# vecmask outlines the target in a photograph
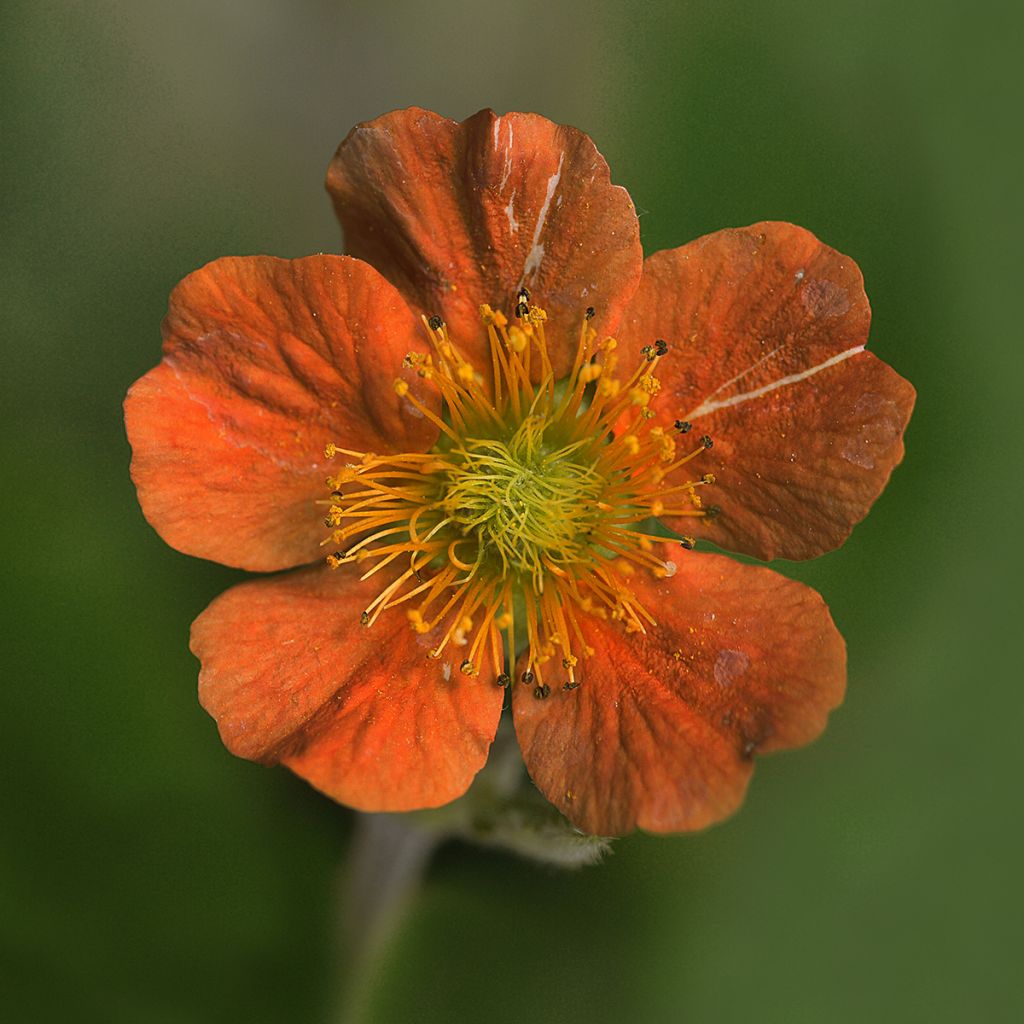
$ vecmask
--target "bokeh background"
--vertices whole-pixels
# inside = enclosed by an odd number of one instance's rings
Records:
[[[351,817],[287,774],[231,759],[195,699],[196,666],[185,645],[190,620],[238,574],[170,551],[141,519],[130,482],[119,404],[129,383],[156,362],[166,297],[178,278],[218,255],[339,251],[322,177],[333,148],[355,122],[412,103],[462,118],[482,106],[536,110],[590,132],[636,201],[648,251],[768,217],[796,221],[860,262],[874,308],[873,349],[919,387],[906,460],[872,514],[843,549],[813,563],[780,567],[823,591],[850,646],[850,697],[818,744],[762,762],[743,812],[704,835],[620,840],[605,865],[570,875],[452,843],[437,858],[371,994],[374,1021],[707,1022],[1020,1021],[1022,674],[1012,646],[1020,630],[1021,296],[1020,17],[1010,4],[859,0],[610,3],[272,0],[6,0],[2,8],[2,414],[2,818],[0,828],[0,1015],[6,1020],[149,1023],[322,1021],[337,993],[337,888],[352,834]]]

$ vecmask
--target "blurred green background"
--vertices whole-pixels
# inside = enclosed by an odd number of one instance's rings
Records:
[[[777,3],[328,2],[324,0],[8,1],[3,6],[2,460],[3,480],[3,811],[0,851],[0,1015],[11,1021],[141,1022],[321,1021],[334,990],[337,886],[351,835],[351,817],[288,775],[230,758],[195,698],[196,667],[185,645],[190,620],[239,574],[170,551],[141,519],[129,480],[119,404],[129,383],[158,360],[159,324],[172,284],[219,254],[300,255],[339,247],[321,177],[334,147],[354,122],[412,103],[462,118],[482,106],[535,110],[590,132],[636,201],[648,252],[712,230],[772,217],[801,223],[861,263],[874,309],[872,347],[920,389],[905,462],[873,513],[843,549],[811,564],[780,566],[823,591],[850,646],[850,697],[815,747],[762,761],[744,811],[705,835],[620,840],[606,864],[570,876],[453,843],[438,856],[372,997],[375,1021],[704,1022],[1020,1021],[1022,680],[1009,631],[1019,629],[1021,186],[1019,54],[1022,20],[1009,4],[783,0]]]

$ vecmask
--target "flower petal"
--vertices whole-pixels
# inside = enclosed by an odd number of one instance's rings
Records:
[[[374,264],[400,289],[415,310],[444,317],[455,341],[483,367],[490,366],[478,305],[486,301],[510,314],[519,288],[524,284],[549,315],[548,336],[557,373],[564,373],[576,348],[582,314],[589,305],[597,309],[599,330],[613,331],[624,305],[638,285],[642,262],[638,223],[628,192],[611,184],[607,164],[588,136],[573,128],[557,125],[535,114],[510,113],[501,117],[486,109],[460,124],[419,108],[397,111],[356,127],[340,146],[328,170],[327,181],[349,252]]]
[[[665,519],[682,532],[702,535],[727,548],[763,558],[809,558],[839,546],[868,511],[904,454],[902,436],[915,401],[914,387],[864,349],[871,315],[858,266],[802,229],[782,222],[716,232],[678,249],[657,253],[646,261],[642,283],[624,318],[619,334],[637,346],[655,338],[665,338],[671,349],[657,369],[663,387],[655,408],[666,425],[677,419],[693,423],[693,437],[710,434],[715,446],[686,467],[697,475],[712,471],[717,481],[704,497],[722,510],[715,520]]]
[[[328,497],[324,481],[330,467],[322,452],[328,440],[359,451],[426,450],[436,441],[437,429],[392,388],[406,351],[423,343],[415,320],[395,289],[368,265],[344,256],[315,256],[291,261],[266,257],[219,259],[189,276],[173,292],[164,328],[164,361],[134,384],[125,401],[126,428],[133,450],[132,475],[145,516],[169,544],[184,552],[250,570],[269,571],[315,560],[324,532],[314,500]],[[406,374],[423,402],[437,408],[438,398],[423,394],[418,379]]]
[[[387,618],[367,629],[358,625],[361,612],[385,585],[379,574],[363,582],[350,567],[333,572],[316,568],[292,574],[241,584],[217,598],[193,624],[191,646],[202,665],[199,684],[200,701],[218,723],[222,739],[232,753],[251,760],[285,764],[324,793],[343,804],[367,811],[402,811],[441,805],[462,794],[484,763],[498,723],[504,691],[484,676],[470,678],[459,673],[456,653],[437,661],[426,657],[431,635],[417,637],[402,621],[396,630]]]
[[[516,729],[528,770],[540,790],[578,827],[596,834],[621,834],[637,827],[658,833],[699,829],[725,818],[741,804],[752,769],[753,754],[807,744],[823,730],[828,712],[841,702],[845,685],[845,646],[819,594],[766,568],[743,565],[721,556],[698,554],[681,560],[675,576],[664,581],[634,577],[636,595],[659,622],[645,634],[625,634],[618,624],[587,617],[580,625],[593,654],[580,661],[580,687],[567,692],[554,682],[548,699],[535,699],[531,687],[516,684],[514,702]]]

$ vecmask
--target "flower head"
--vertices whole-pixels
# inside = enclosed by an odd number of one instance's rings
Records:
[[[145,514],[168,542],[184,551],[256,571],[313,567],[240,585],[213,602],[192,627],[202,699],[234,754],[287,765],[338,801],[367,810],[405,810],[445,803],[462,794],[484,762],[509,690],[522,755],[533,781],[568,818],[591,833],[700,828],[729,814],[742,800],[754,754],[805,743],[819,733],[846,684],[844,646],[818,594],[773,572],[695,549],[703,539],[760,558],[807,558],[838,546],[870,506],[900,458],[914,389],[864,349],[870,315],[857,266],[798,227],[774,222],[718,233],[643,261],[633,206],[587,137],[534,115],[481,113],[461,124],[411,109],[356,127],[332,161],[327,178],[351,257],[221,259],[185,279],[171,297],[162,363],[134,385],[125,404],[135,480]]]

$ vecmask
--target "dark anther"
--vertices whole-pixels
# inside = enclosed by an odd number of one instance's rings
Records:
[[[325,527],[331,528],[334,524],[330,518],[325,518],[323,521]]]
[[[333,557],[339,560],[343,559],[345,555],[345,551],[334,551]]]
[[[522,302],[528,302],[531,296],[529,290],[524,286],[520,286],[517,296],[517,301]]]
[[[655,357],[655,350],[653,345],[644,345],[641,349],[641,353],[650,363]]]
[[[715,504],[704,508],[705,518],[714,518],[721,514],[721,508]]]
[[[528,684],[533,682],[535,677],[532,670],[528,670],[522,673],[521,678],[522,682]]]
[[[687,550],[694,550],[696,542],[695,538],[687,536],[681,537],[680,543],[683,548]]]
[[[585,319],[589,321],[594,318],[595,314],[595,308],[592,306],[588,306],[585,312]]]
[[[705,434],[701,438],[701,443],[705,449],[709,449],[713,447],[713,441],[710,436]]]
[[[692,424],[687,421],[676,420],[673,427],[679,432],[683,434],[690,432],[692,428]]]
[[[360,618],[360,624],[363,626],[368,626],[370,617],[368,611],[362,611]]]
[[[580,683],[579,681],[568,681],[563,684],[563,690],[567,691],[571,691],[579,687]]]
[[[340,500],[344,497],[343,492],[336,490],[331,492],[331,498],[336,500]]]
[[[508,686],[511,682],[511,678],[509,674],[505,673],[500,673],[496,679],[496,685],[503,688]]]
[[[437,315],[434,315],[429,318],[428,323],[429,327],[433,330],[438,330],[442,327],[444,322],[441,317]]]
[[[462,662],[460,666],[460,671],[465,674],[471,674],[473,671],[473,662],[467,659]]]
[[[533,692],[533,696],[537,699],[544,699],[548,697],[550,693],[550,686],[546,684],[543,684],[536,687]]]
[[[529,313],[529,308],[527,303],[520,303],[516,305],[515,315],[521,319],[527,317]]]
[[[658,339],[655,343],[655,351],[658,356],[664,356],[668,350],[668,345],[664,340]]]

